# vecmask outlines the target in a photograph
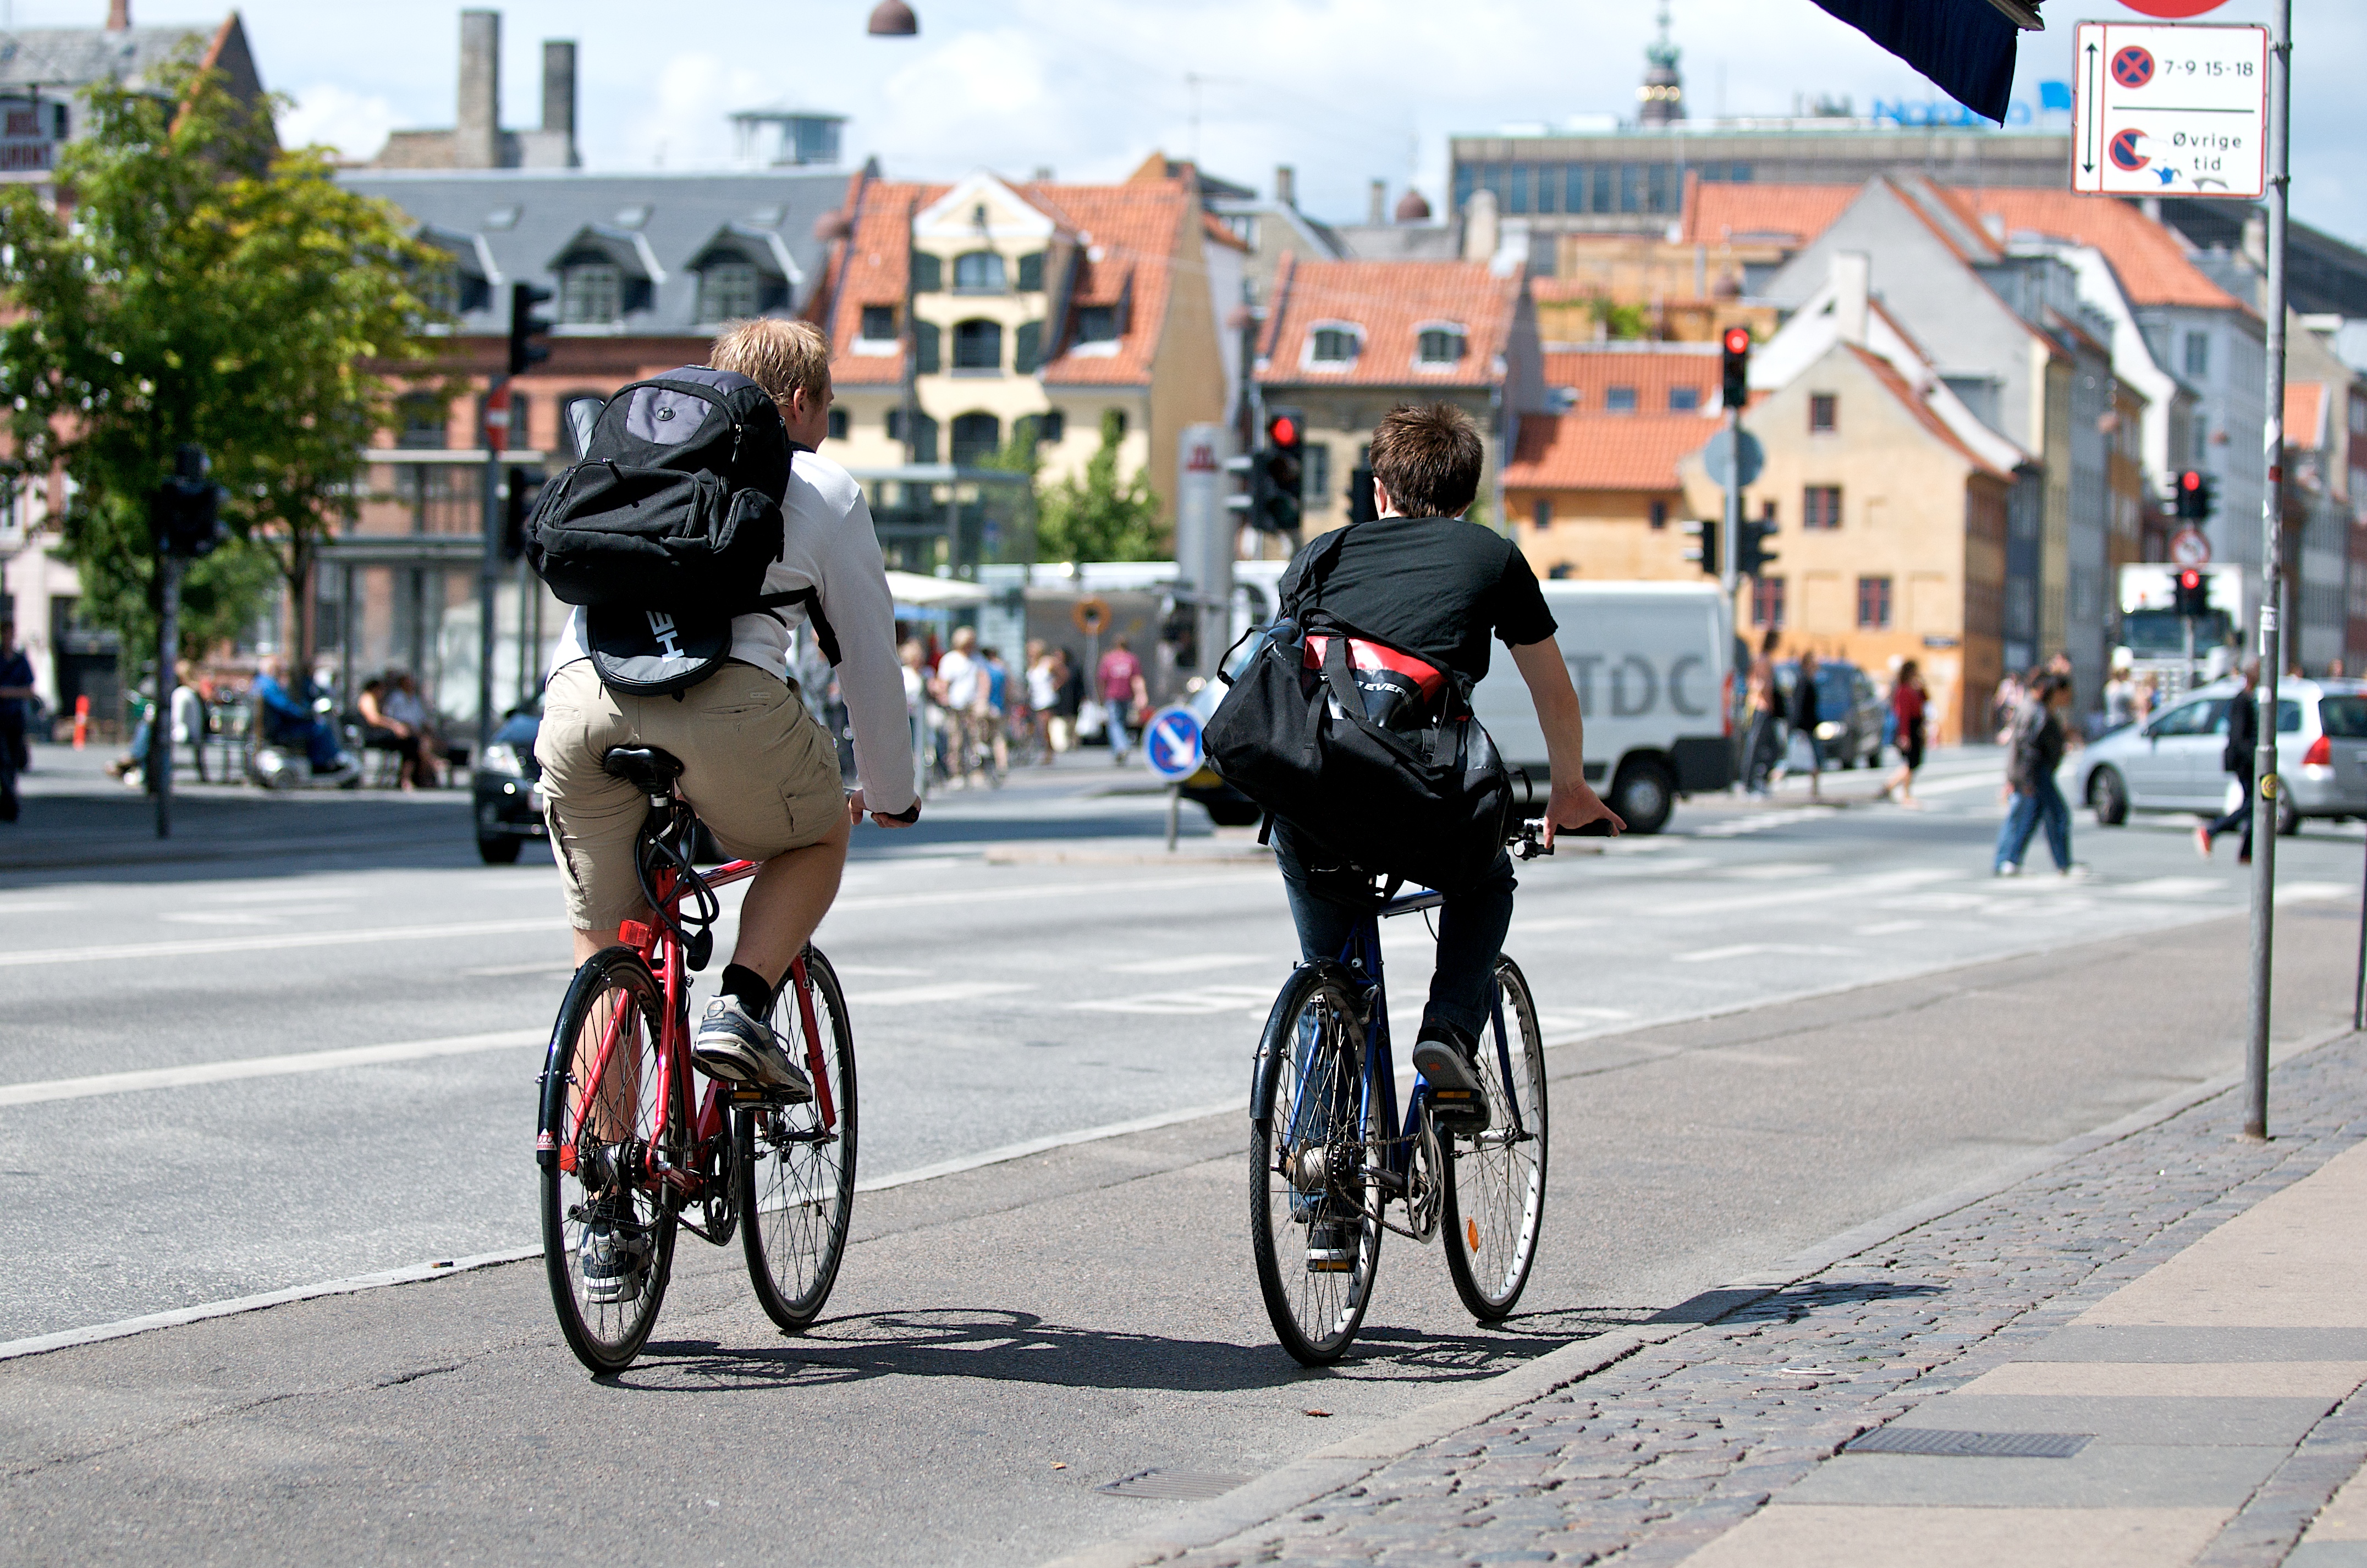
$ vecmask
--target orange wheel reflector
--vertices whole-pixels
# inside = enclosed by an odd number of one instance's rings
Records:
[[[1480,1248],[1480,1236],[1475,1219],[1467,1219],[1467,1237],[1469,1250],[1475,1253]]]

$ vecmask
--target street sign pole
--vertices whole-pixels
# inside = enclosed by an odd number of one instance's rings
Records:
[[[2263,440],[2268,479],[2262,515],[2262,587],[2259,620],[2259,720],[2252,802],[2254,860],[2250,916],[2250,987],[2244,1135],[2256,1140],[2268,1138],[2267,1102],[2272,968],[2274,870],[2282,784],[2277,775],[2277,724],[2282,601],[2283,412],[2287,366],[2286,276],[2290,142],[2290,85],[2293,0],[2277,0],[2268,58],[2269,120],[2271,168],[2268,187],[2268,244],[2265,308],[2267,336],[2267,401]]]
[[[163,596],[157,661],[157,704],[151,718],[149,780],[155,800],[155,836],[161,840],[172,836],[172,768],[173,761],[172,710],[177,673],[176,658],[184,560],[169,547],[159,559]]]
[[[1741,471],[1744,456],[1739,408],[1727,410],[1727,460],[1722,480],[1726,491],[1720,559],[1721,584],[1729,608],[1733,605],[1738,584],[1738,547],[1743,505]]]
[[[508,377],[498,375],[492,377],[484,401],[482,441],[487,454],[481,473],[482,541],[478,597],[481,620],[477,737],[470,767],[480,770],[495,728],[493,706],[497,592],[504,561],[502,548],[505,522],[502,458],[506,443]]]

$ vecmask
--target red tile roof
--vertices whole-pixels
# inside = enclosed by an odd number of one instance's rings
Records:
[[[1863,188],[1857,185],[1802,185],[1703,182],[1689,176],[1681,238],[1687,245],[1758,242],[1795,249],[1806,246],[1825,231]]]
[[[2029,233],[2093,247],[2104,254],[2133,304],[2226,309],[2248,308],[2205,276],[2190,258],[2184,242],[2165,225],[2148,219],[2134,205],[2115,198],[2077,196],[2064,189],[1984,187],[1960,193],[1984,216],[2000,217],[2009,234]]]
[[[1523,416],[1513,457],[1501,472],[1506,490],[1678,491],[1682,487],[1676,471],[1679,461],[1702,448],[1719,427],[1716,421],[1694,415],[1659,414],[1615,418],[1546,414]]]
[[[1139,176],[1117,186],[1027,183],[1012,187],[1072,237],[1080,249],[1074,288],[1067,298],[1070,307],[1130,302],[1116,355],[1049,360],[1040,373],[1048,383],[1147,384],[1165,322],[1174,259],[1197,205],[1181,179]],[[857,355],[847,351],[859,334],[861,310],[866,305],[903,306],[909,284],[911,220],[952,186],[858,179],[852,192],[857,206],[847,239],[837,248],[832,268],[830,318],[823,325],[833,348],[832,378],[841,385],[896,385],[904,376],[904,354]]]
[[[2295,381],[2286,385],[2283,421],[2283,436],[2286,446],[2293,449],[2313,450],[2319,446],[2325,436],[2328,387],[2319,382]]]
[[[1494,277],[1485,264],[1452,262],[1304,261],[1285,253],[1274,287],[1272,314],[1262,352],[1261,381],[1271,385],[1490,386],[1500,378],[1495,362],[1505,352],[1522,288],[1520,276]],[[1331,321],[1352,324],[1364,333],[1359,355],[1345,369],[1315,368],[1303,362],[1311,328]],[[1430,323],[1460,324],[1466,331],[1465,354],[1453,368],[1423,371],[1415,367],[1419,331]]]
[[[1715,344],[1695,346],[1653,344],[1550,350],[1543,355],[1543,378],[1549,389],[1567,389],[1577,393],[1577,400],[1566,412],[1580,417],[1606,417],[1610,388],[1630,388],[1637,393],[1634,413],[1657,414],[1670,412],[1669,391],[1675,387],[1695,388],[1700,407],[1707,408],[1718,400],[1722,378],[1722,358]]]

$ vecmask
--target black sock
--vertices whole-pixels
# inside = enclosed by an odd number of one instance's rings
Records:
[[[719,980],[719,990],[739,999],[744,1010],[753,1018],[762,1020],[769,1014],[775,988],[755,971],[741,964],[730,964],[724,968]]]

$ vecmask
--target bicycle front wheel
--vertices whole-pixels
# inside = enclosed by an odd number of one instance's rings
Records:
[[[1252,1118],[1251,1161],[1251,1232],[1259,1283],[1271,1322],[1283,1347],[1302,1364],[1317,1366],[1337,1361],[1357,1333],[1371,1298],[1380,1240],[1378,1197],[1366,1181],[1367,1142],[1364,1108],[1364,1038],[1353,998],[1336,975],[1319,966],[1297,970],[1276,1000],[1261,1043],[1257,1103],[1265,1112]]]
[[[1511,958],[1500,958],[1496,973],[1496,1013],[1478,1050],[1479,1077],[1489,1111],[1489,1127],[1474,1135],[1456,1133],[1444,1136],[1450,1179],[1444,1184],[1442,1217],[1449,1274],[1465,1306],[1481,1322],[1496,1321],[1511,1314],[1531,1275],[1542,1226],[1548,1145],[1548,1117],[1545,1062],[1534,1003],[1523,976]]]
[[[646,1342],[666,1289],[676,1231],[676,1206],[666,1199],[655,1168],[658,1155],[677,1165],[686,1124],[680,1087],[664,1070],[658,1048],[664,1006],[656,979],[636,951],[621,946],[606,949],[579,968],[562,1006],[551,1042],[543,1089],[542,1128],[549,1144],[541,1157],[541,1221],[547,1272],[562,1333],[574,1355],[595,1373],[614,1373],[630,1364]]]
[[[787,1051],[815,1078],[816,1097],[803,1104],[762,1106],[736,1111],[737,1181],[744,1251],[755,1293],[767,1314],[785,1330],[797,1331],[815,1320],[833,1286],[849,1232],[856,1161],[857,1103],[854,1049],[844,998],[834,971],[821,952],[808,946],[804,953],[807,985],[802,994],[793,979],[785,981],[776,1000],[771,1024]]]

